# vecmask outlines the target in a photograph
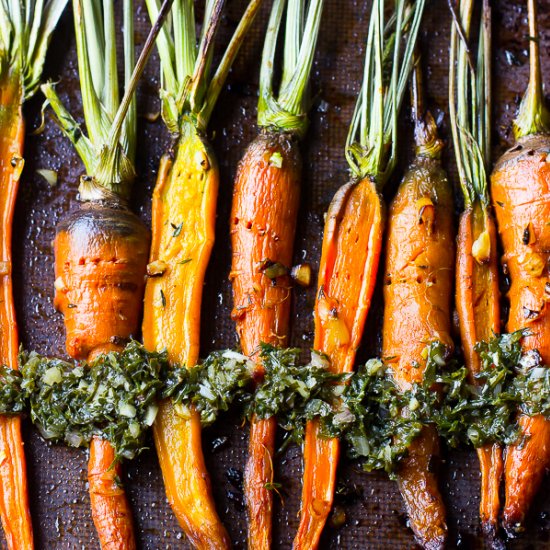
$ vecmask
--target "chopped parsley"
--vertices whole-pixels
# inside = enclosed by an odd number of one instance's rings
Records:
[[[190,368],[170,365],[166,353],[149,353],[138,342],[130,342],[122,352],[102,355],[89,364],[85,362],[72,363],[21,352],[19,372],[0,366],[0,414],[28,412],[44,438],[76,446],[86,446],[93,436],[103,437],[113,445],[117,458],[134,458],[144,447],[145,433],[156,417],[158,399],[172,398],[178,414],[188,414],[190,406],[199,411],[203,426],[211,425],[221,413],[237,405],[249,419],[253,414],[260,418],[277,417],[278,423],[286,432],[285,443],[303,441],[306,421],[319,418],[321,437],[340,437],[346,442],[349,456],[361,460],[366,470],[382,469],[392,474],[411,443],[426,425],[433,425],[449,445],[470,444],[476,447],[493,442],[514,443],[521,437],[517,421],[518,411],[528,415],[542,414],[550,418],[550,370],[541,364],[541,356],[534,350],[522,352],[521,339],[527,331],[497,336],[476,346],[483,365],[474,385],[468,379],[466,368],[447,356],[447,349],[439,342],[430,343],[425,350],[426,364],[423,381],[402,392],[393,381],[390,368],[379,359],[371,359],[354,373],[338,374],[331,371],[328,357],[313,351],[310,365],[300,362],[300,350],[261,345],[259,359],[264,369],[264,378],[253,390],[254,363],[246,356],[231,350],[214,352],[198,365]]]
[[[200,413],[201,423],[205,426],[211,425],[217,418],[220,412],[227,411],[233,403],[243,404],[250,400],[250,386],[252,378],[253,363],[246,356],[231,350],[212,352],[200,365],[188,368],[176,368],[169,370],[162,393],[163,398],[171,397],[176,405],[180,405],[179,411],[183,412],[181,406],[186,407],[192,406]]]
[[[50,359],[34,353],[20,353],[22,379],[21,388],[29,406],[31,418],[44,438],[77,447],[88,445],[93,436],[103,437],[113,445],[117,458],[132,458],[143,449],[146,430],[152,425],[157,413],[157,394],[162,385],[162,371],[167,367],[166,354],[147,353],[138,342],[132,342],[121,352],[101,355],[89,364],[82,362],[74,364],[58,359]]]

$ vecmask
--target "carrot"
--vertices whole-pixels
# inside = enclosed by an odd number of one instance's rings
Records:
[[[275,50],[286,1],[276,0],[273,6],[264,48],[260,86],[258,117],[262,132],[248,147],[239,166],[234,189],[231,217],[232,267],[230,276],[233,287],[234,308],[231,315],[235,321],[243,353],[252,357],[259,351],[261,342],[277,346],[287,346],[291,300],[291,283],[288,269],[291,265],[300,194],[301,164],[299,142],[307,126],[307,83],[311,69],[323,3],[319,0],[309,3],[305,29],[301,31],[306,7],[304,0],[289,0],[286,10],[285,58],[279,96],[274,98],[272,87]],[[248,458],[245,475],[245,496],[249,518],[248,547],[260,550],[270,548],[272,535],[271,519],[274,493],[268,487],[273,478],[273,458],[277,425],[274,418],[264,419],[253,417],[251,421]],[[263,366],[258,360],[255,364],[255,378],[259,381],[263,376]],[[271,266],[281,266],[281,273],[270,276]]]
[[[68,0],[53,0],[41,6],[29,1],[26,6],[12,4],[1,11],[0,22],[3,28],[13,29],[13,33],[7,39],[7,43],[0,39],[1,50],[0,57],[2,68],[0,72],[0,267],[0,325],[3,329],[0,335],[0,363],[16,369],[18,365],[18,335],[13,296],[12,271],[12,222],[19,181],[24,164],[23,154],[25,127],[23,103],[35,93],[40,80],[45,57],[52,33]],[[23,447],[20,417],[4,415],[0,417],[0,517],[8,549],[30,549],[34,547],[33,534],[27,489],[26,462]],[[33,44],[29,43],[28,36],[31,27],[36,29],[38,41]]]
[[[424,6],[424,1],[411,3],[412,9],[406,12],[406,2],[396,1],[393,22],[394,41],[384,35],[384,0],[376,0],[373,5],[367,42],[365,78],[353,119],[346,147],[346,155],[353,174],[352,180],[337,191],[327,214],[319,271],[318,288],[315,310],[315,327],[314,348],[328,355],[334,372],[347,372],[352,370],[357,349],[360,344],[375,285],[382,244],[385,218],[385,208],[379,192],[392,171],[395,163],[396,132],[397,116],[412,63],[412,54]],[[338,439],[324,439],[319,436],[319,422],[315,420],[307,423],[304,447],[304,468],[300,522],[293,548],[303,550],[318,547],[321,535],[332,506],[340,447]],[[392,66],[390,81],[383,94],[378,92],[382,87],[382,74]],[[403,29],[407,24],[409,28],[403,54],[402,49]],[[392,50],[386,52],[389,43]]]
[[[504,254],[502,260],[509,275],[511,284],[508,295],[510,306],[507,330],[511,332],[526,327],[531,333],[522,339],[522,350],[538,349],[544,364],[550,365],[550,314],[546,305],[550,285],[547,266],[550,256],[550,230],[548,226],[548,217],[550,213],[550,172],[545,161],[550,147],[550,116],[544,104],[538,42],[536,1],[528,0],[530,44],[530,78],[527,90],[514,125],[516,144],[502,156],[495,166],[491,179],[491,194]],[[504,509],[503,524],[510,537],[520,533],[532,501],[550,464],[550,421],[539,415],[531,417],[519,415],[519,423],[525,439],[507,449],[505,468],[506,499]]]
[[[129,210],[126,201],[134,175],[133,161],[135,156],[136,136],[135,88],[171,2],[165,2],[158,22],[153,28],[137,63],[134,68],[133,8],[130,0],[124,1],[123,14],[124,30],[125,96],[119,101],[114,10],[113,4],[104,3],[102,10],[90,0],[74,0],[73,5],[79,67],[85,119],[90,137],[83,136],[72,116],[64,109],[51,83],[42,87],[61,128],[74,144],[84,163],[87,175],[82,177],[80,187],[80,207],[58,223],[54,244],[55,254],[55,306],[64,315],[67,352],[71,357],[90,361],[99,355],[122,350],[123,346],[138,330],[149,244],[149,232],[137,216]],[[115,464],[114,448],[107,442],[95,436],[91,442],[88,476],[93,519],[102,549],[132,549],[136,547],[131,510],[119,480],[122,474],[120,464]]]
[[[415,159],[404,176],[389,210],[386,261],[384,280],[384,308],[382,356],[390,368],[398,387],[404,391],[422,381],[427,359],[424,350],[432,342],[440,341],[449,352],[454,348],[450,334],[452,278],[454,258],[453,198],[452,191],[440,161],[443,144],[438,138],[436,126],[429,112],[425,112],[421,101],[420,64],[417,60],[413,86],[416,152]],[[410,446],[398,469],[398,481],[408,514],[410,526],[422,548],[443,548],[447,537],[444,502],[438,488],[436,473],[431,465],[433,458],[439,454],[439,441],[435,428],[426,426]]]
[[[144,306],[143,333],[144,345],[151,350],[167,350],[169,362],[195,366],[199,356],[201,299],[205,273],[214,241],[216,202],[219,180],[218,166],[212,150],[205,137],[208,121],[232,63],[260,5],[260,0],[250,2],[214,75],[208,75],[215,33],[222,13],[223,1],[208,1],[205,13],[205,22],[197,53],[193,2],[175,0],[171,25],[165,25],[158,42],[164,86],[162,97],[162,114],[167,127],[177,137],[173,147],[162,158],[153,197],[152,245],[150,254]],[[191,543],[197,548],[230,548],[230,539],[216,511],[202,452],[200,416],[195,410],[176,405],[167,400],[162,403],[154,425],[154,437],[168,499],[175,514]],[[151,19],[157,16],[158,4],[157,0],[146,0]]]
[[[482,28],[480,32],[477,68],[469,67],[467,57],[467,45],[458,39],[457,27],[452,29],[449,87],[451,124],[465,208],[460,217],[457,240],[456,285],[456,304],[465,359],[471,383],[479,384],[478,375],[481,369],[481,360],[474,347],[481,341],[488,341],[496,334],[500,333],[500,301],[498,267],[497,233],[487,188],[487,172],[490,159],[490,100],[490,61],[491,55],[490,32],[490,8],[486,0],[483,4]],[[498,545],[498,518],[500,510],[499,489],[504,467],[501,445],[487,444],[477,449],[481,472],[481,488],[480,515],[483,532],[489,541]],[[460,24],[468,38],[470,34],[471,21],[474,4],[469,0],[461,3]],[[470,98],[468,94],[472,82],[476,87],[476,97]],[[479,121],[477,131],[470,126],[472,115]]]

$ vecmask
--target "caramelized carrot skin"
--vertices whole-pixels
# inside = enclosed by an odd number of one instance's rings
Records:
[[[272,280],[264,273],[267,262],[280,263],[287,268],[291,267],[300,191],[301,161],[297,139],[289,134],[264,131],[250,144],[238,168],[234,190],[231,217],[232,266],[230,277],[233,287],[234,307],[232,313],[243,352],[250,356],[254,356],[262,342],[278,346],[287,346],[291,301],[291,282],[288,274]],[[249,547],[259,550],[271,548],[273,492],[265,486],[273,480],[273,459],[276,431],[276,419],[261,420],[254,417],[251,421],[248,458],[245,474],[245,496],[249,520],[248,535]],[[259,380],[263,375],[263,366],[259,361],[256,365],[256,375]]]
[[[157,262],[162,272],[159,276],[149,278],[146,287],[142,332],[145,346],[151,350],[167,350],[170,362],[194,366],[199,358],[201,301],[205,274],[214,241],[217,196],[219,181],[218,168],[212,153],[191,123],[185,124],[174,155],[166,155],[161,161],[157,182],[153,195],[152,240],[150,262]],[[175,514],[191,543],[199,549],[225,549],[231,546],[230,539],[217,514],[202,451],[200,416],[194,411],[176,407],[168,400],[161,404],[153,429],[154,437],[168,499]]]
[[[54,305],[64,316],[66,331],[66,345],[69,355],[77,359],[86,359],[95,348],[108,344],[124,342],[138,331],[148,253],[149,232],[138,218],[125,207],[116,205],[96,203],[85,203],[77,210],[64,219],[58,226],[55,241],[55,294]]]
[[[100,536],[101,548],[108,550],[132,550],[136,548],[133,532],[133,522],[131,512],[124,490],[120,485],[122,470],[120,463],[114,465],[115,455],[113,447],[106,441],[95,436],[90,446],[90,454],[88,466],[88,475],[89,489],[94,523]]]
[[[91,360],[103,353],[121,350],[125,341],[138,330],[148,252],[149,232],[138,218],[124,206],[114,203],[86,203],[63,220],[58,226],[54,245],[56,282],[54,306],[64,314],[67,352],[74,358]],[[120,464],[112,468],[115,455],[110,443],[95,437],[91,443],[88,476],[93,519],[102,548],[110,550],[132,550],[136,547],[131,510],[123,489],[116,483],[121,473]]]
[[[426,361],[422,354],[428,342],[440,341],[450,350],[453,346],[450,330],[450,307],[453,279],[454,255],[453,206],[451,190],[439,161],[419,157],[404,178],[392,203],[389,216],[384,290],[383,357],[392,370],[393,377],[403,390],[422,381]],[[437,479],[430,466],[433,457],[437,456],[439,447],[436,432],[431,428],[425,428],[409,449],[408,456],[403,459],[398,474],[399,483],[415,538],[425,549],[444,548],[447,532],[444,503],[437,485]]]
[[[418,543],[427,550],[434,550],[444,548],[447,536],[447,529],[445,519],[445,510],[439,490],[436,476],[431,467],[432,458],[439,455],[439,444],[437,432],[433,427],[425,427],[422,432],[410,445],[408,455],[402,462],[398,476],[398,484],[406,506],[410,524]]]
[[[12,222],[21,171],[23,167],[23,151],[25,127],[21,106],[22,102],[22,91],[19,74],[15,72],[6,74],[6,79],[0,83],[0,260],[3,266],[0,276],[0,363],[18,369],[18,333],[13,298],[12,269]],[[0,517],[8,550],[31,550],[34,546],[33,535],[27,490],[26,463],[21,432],[21,417],[1,415],[0,420]]]
[[[550,150],[550,137],[537,135],[525,137],[513,148],[505,154],[496,166],[491,179],[491,193],[504,252],[502,261],[507,268],[511,283],[509,292],[510,310],[507,329],[509,333],[525,327],[532,333],[521,341],[524,350],[536,349],[540,352],[543,364],[550,365],[550,312],[547,305],[549,295],[546,288],[550,281],[548,266],[550,255],[550,164],[546,161]],[[521,444],[509,447],[505,464],[506,500],[504,512],[504,526],[510,534],[521,531],[527,513],[545,472],[550,465],[550,422],[541,416],[530,418],[520,416],[520,424],[523,431],[531,437]]]
[[[275,416],[268,419],[259,419],[254,417],[250,424],[248,456],[245,473],[244,485],[248,519],[248,548],[271,549],[272,532],[273,490],[267,489],[265,485],[274,479],[273,464],[273,458],[275,451],[275,442],[277,425]]]
[[[471,383],[476,383],[475,375],[481,371],[480,359],[474,348],[479,341],[487,341],[500,332],[500,316],[497,245],[497,232],[494,219],[489,211],[485,212],[477,202],[462,213],[460,218],[457,241],[456,284],[456,304],[459,320],[462,345]],[[498,518],[500,510],[499,489],[504,467],[501,445],[490,444],[477,449],[481,472],[481,486],[480,517],[483,530],[488,539],[496,539],[498,531]],[[472,246],[485,230],[489,235],[490,250],[488,260],[480,264],[472,255]]]
[[[360,181],[347,184],[337,192],[329,208],[325,228],[320,266],[317,298],[315,308],[315,331],[314,348],[322,351],[330,357],[333,370],[337,372],[348,372],[352,370],[357,349],[360,343],[375,284],[381,249],[384,224],[384,206],[375,184],[369,177]],[[335,439],[324,439],[319,436],[317,420],[307,424],[304,446],[304,472],[299,530],[294,541],[294,550],[317,549],[323,529],[332,506],[339,453],[339,441]]]
[[[264,272],[266,261],[278,262],[287,268],[291,268],[300,192],[301,160],[297,140],[288,134],[277,134],[267,132],[261,134],[248,148],[239,166],[234,189],[231,217],[232,265],[230,276],[233,288],[234,304],[231,316],[235,322],[243,352],[248,355],[254,354],[261,342],[285,346],[288,341],[289,318],[291,303],[291,278],[287,275],[272,280]],[[259,375],[264,370],[258,362]]]

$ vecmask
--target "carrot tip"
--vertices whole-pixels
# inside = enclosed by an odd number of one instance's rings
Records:
[[[487,546],[490,550],[506,550],[506,545],[504,541],[499,532],[498,527],[495,523],[488,521],[484,521],[482,524],[482,530],[484,539]]]

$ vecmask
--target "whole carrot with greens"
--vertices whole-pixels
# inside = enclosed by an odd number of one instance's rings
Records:
[[[202,32],[197,50],[193,4],[190,0],[175,0],[170,24],[164,28],[158,42],[162,68],[162,116],[168,128],[176,138],[172,147],[161,159],[156,187],[153,196],[152,243],[145,297],[143,329],[144,345],[151,350],[167,350],[169,362],[193,367],[199,359],[201,301],[205,273],[214,241],[216,203],[219,181],[218,165],[206,137],[207,124],[231,65],[262,0],[251,1],[239,23],[216,71],[212,76],[210,70],[214,38],[222,12],[224,1],[207,1]],[[164,400],[154,425],[154,436],[168,499],[179,522],[193,545],[198,548],[228,548],[231,541],[216,512],[202,451],[200,415],[196,410]],[[158,0],[146,0],[150,15],[155,19],[158,9]]]
[[[138,332],[149,244],[149,232],[139,218],[128,209],[127,201],[135,174],[136,126],[135,89],[163,19],[169,11],[170,1],[165,2],[160,18],[147,40],[138,62],[134,65],[134,18],[133,1],[123,1],[124,51],[124,97],[120,99],[116,50],[114,2],[97,3],[92,0],[74,0],[73,5],[79,72],[84,113],[88,136],[83,134],[78,124],[64,107],[51,83],[41,87],[60,127],[74,145],[86,168],[86,175],[81,177],[79,189],[80,206],[58,224],[54,243],[55,255],[55,307],[64,315],[67,351],[71,357],[90,361],[103,354],[121,350],[130,337]],[[131,511],[120,481],[122,473],[113,446],[107,441],[95,436],[91,442],[88,469],[89,489],[93,518],[102,548],[135,549]]]
[[[1,3],[0,8],[0,218],[0,327],[0,363],[17,369],[18,336],[12,289],[12,227],[13,215],[20,177],[24,164],[23,156],[25,125],[23,105],[26,100],[33,96],[38,88],[51,35],[68,1],[58,0],[41,1],[29,0],[23,4],[19,2]],[[0,516],[7,545],[11,549],[31,549],[34,545],[27,490],[26,464],[21,433],[21,421],[19,416],[1,415],[0,420],[0,454],[3,458],[0,467]]]
[[[436,342],[441,343],[449,354],[454,349],[450,334],[452,285],[454,260],[453,192],[440,160],[443,143],[438,137],[436,125],[430,113],[423,108],[420,61],[418,59],[412,84],[413,114],[415,125],[415,159],[404,176],[389,210],[386,261],[384,277],[384,309],[382,355],[399,389],[404,392],[422,381],[427,363],[427,346]],[[422,548],[444,548],[447,533],[445,506],[438,487],[436,471],[430,466],[439,453],[439,439],[434,426],[425,426],[409,447],[397,470],[397,478],[409,518],[409,524]]]
[[[471,384],[480,384],[481,359],[475,347],[480,341],[488,341],[500,332],[500,318],[497,233],[487,188],[491,146],[491,88],[490,84],[491,76],[491,16],[489,3],[485,0],[483,4],[476,67],[468,58],[468,45],[461,39],[456,24],[462,28],[466,39],[470,37],[474,4],[472,0],[460,2],[459,13],[454,13],[458,20],[451,30],[449,97],[450,114],[455,153],[464,202],[464,210],[460,217],[457,241],[456,284],[456,304],[459,320],[462,345]],[[477,449],[481,472],[481,489],[480,516],[483,530],[488,539],[496,542],[500,507],[499,490],[504,466],[501,445],[489,443]]]
[[[550,261],[550,173],[547,157],[550,152],[550,115],[544,104],[537,25],[536,0],[528,0],[528,13],[530,44],[530,81],[514,124],[516,143],[498,160],[491,177],[491,195],[504,254],[502,260],[511,283],[508,295],[510,306],[507,328],[509,333],[523,328],[529,330],[522,340],[522,348],[526,353],[537,349],[543,364],[550,365],[550,311],[547,304],[550,296],[550,278],[548,268]],[[507,448],[505,467],[506,496],[503,523],[509,535],[516,535],[524,529],[524,521],[532,501],[550,464],[550,421],[541,415],[530,416],[520,413],[519,424],[524,436],[521,441]]]
[[[262,131],[247,149],[239,166],[235,184],[230,224],[232,251],[231,279],[233,287],[234,308],[231,315],[235,321],[243,353],[256,359],[254,376],[260,381],[265,373],[259,355],[261,343],[284,347],[288,344],[289,322],[291,302],[290,266],[293,258],[293,248],[300,194],[301,162],[299,143],[307,128],[307,113],[309,102],[307,90],[324,1],[276,0],[273,5],[264,47],[260,79],[258,122]],[[269,549],[271,545],[273,492],[268,486],[273,480],[273,458],[277,425],[275,417],[262,418],[253,415],[250,426],[249,453],[245,477],[245,496],[248,513],[248,542],[250,549]],[[286,5],[286,27],[282,76],[277,98],[273,91],[273,75],[277,41]]]
[[[375,286],[382,244],[385,218],[384,204],[380,192],[394,169],[396,158],[397,116],[412,66],[412,54],[424,7],[424,1],[409,2],[398,0],[393,4],[394,12],[386,30],[384,20],[386,4],[383,0],[375,0],[370,19],[363,84],[353,118],[346,146],[346,155],[352,171],[352,180],[338,190],[328,210],[323,242],[315,310],[315,327],[314,348],[328,355],[334,372],[351,372],[362,337],[364,325]],[[319,421],[315,420],[307,423],[304,447],[304,469],[300,523],[293,548],[303,550],[318,547],[321,534],[332,506],[339,453],[339,440],[321,438]]]

